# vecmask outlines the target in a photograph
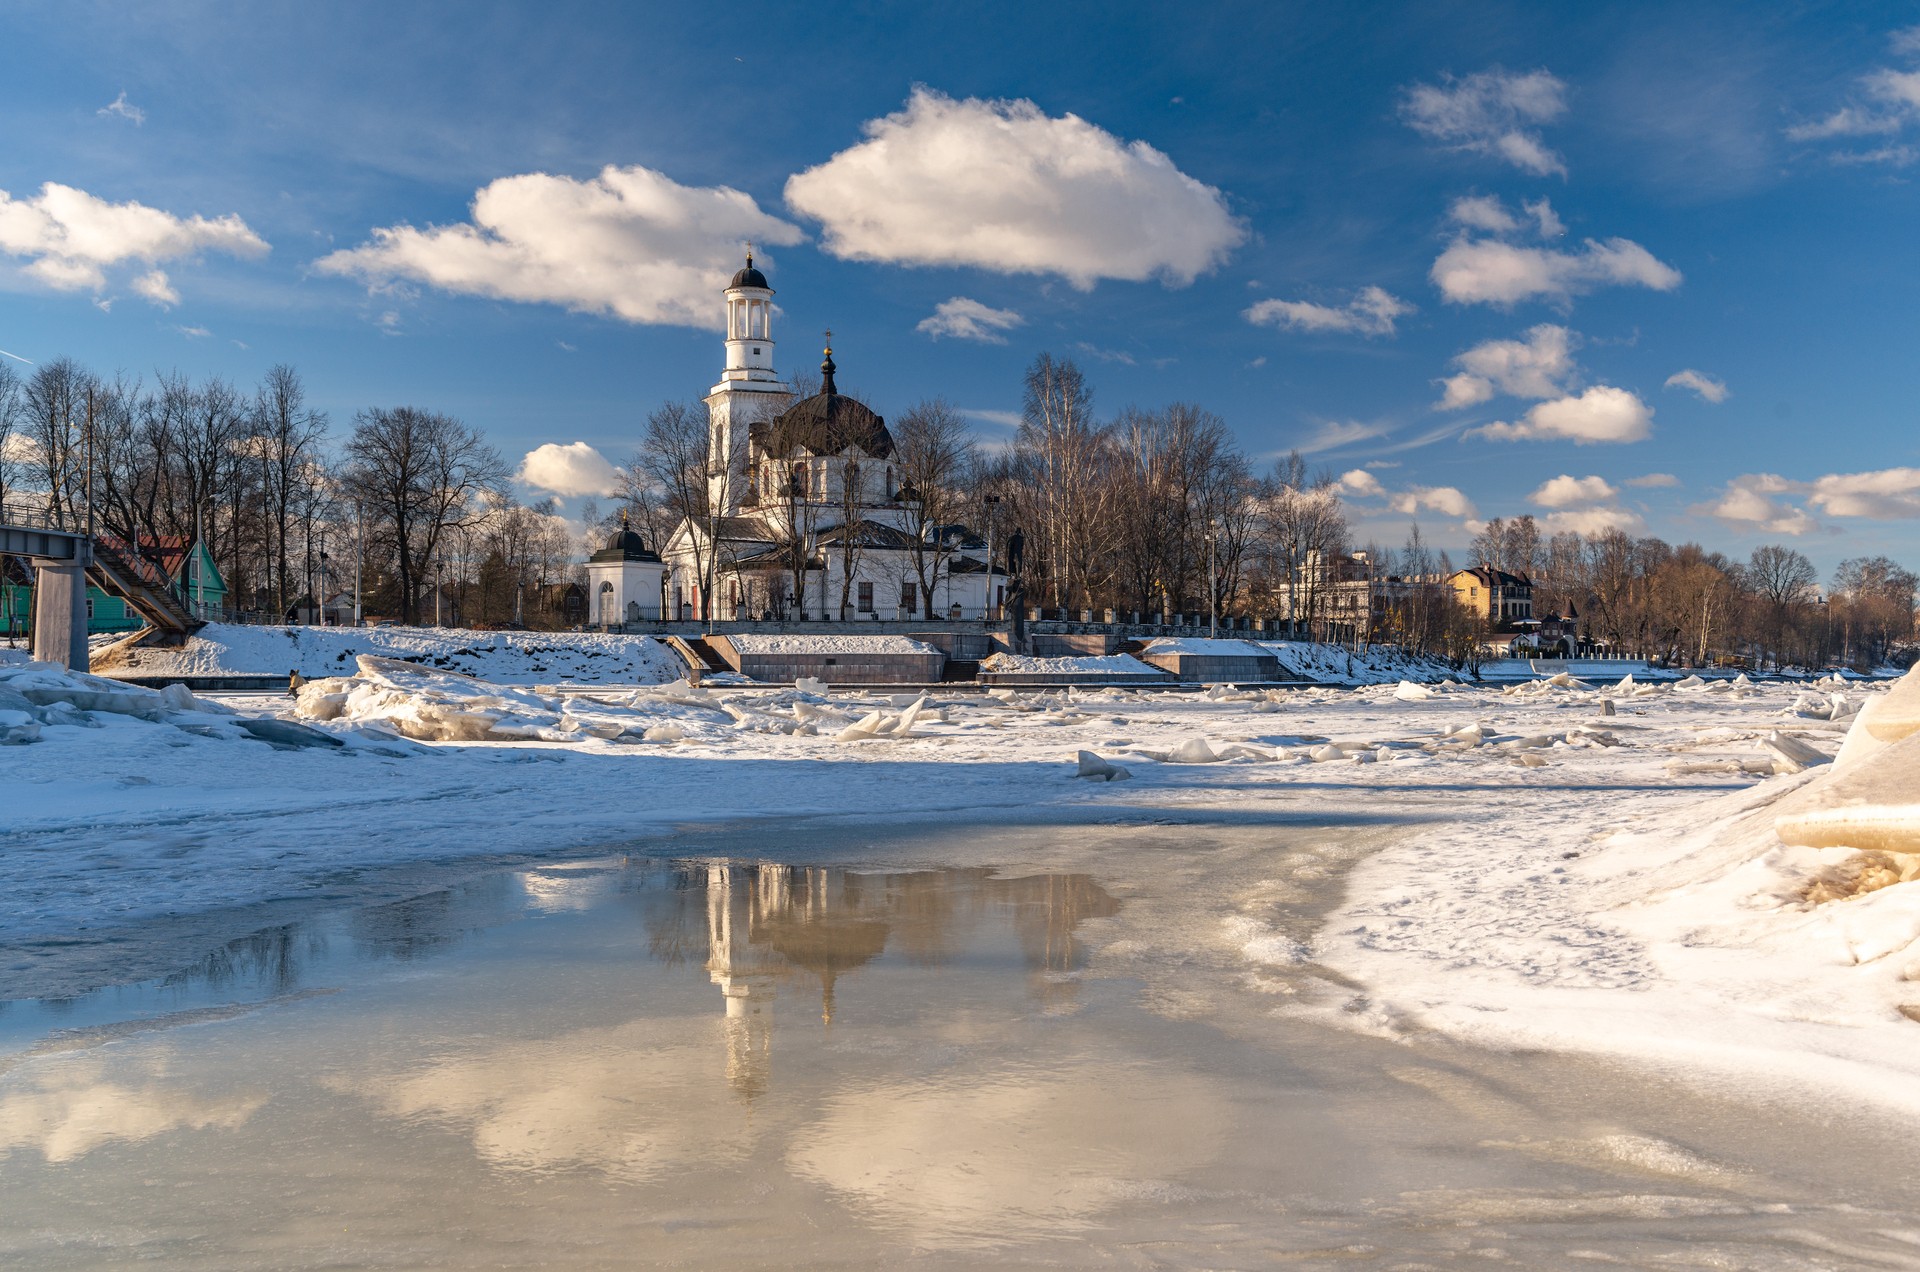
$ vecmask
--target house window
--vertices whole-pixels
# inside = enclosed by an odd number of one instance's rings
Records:
[[[859,582],[858,587],[858,611],[862,613],[874,613],[874,605],[873,584],[869,582]]]
[[[900,601],[900,608],[910,613],[914,610],[916,602],[916,585],[912,582],[903,582],[901,586]]]

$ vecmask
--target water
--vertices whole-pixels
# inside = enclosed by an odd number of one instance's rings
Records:
[[[1497,1056],[1360,1035],[1299,1019],[1289,1004],[1358,993],[1309,966],[1282,973],[1245,963],[1233,922],[1253,907],[1302,936],[1338,895],[1338,864],[1367,849],[1372,831],[1197,824],[918,831],[908,841],[838,829],[766,855],[763,833],[684,842],[680,857],[611,857],[499,871],[410,899],[271,928],[167,977],[64,1001],[15,1001],[0,1012],[0,1265],[33,1268],[804,1266],[1398,1267],[1908,1267],[1920,1265],[1911,1137],[1814,1108],[1763,1107],[1649,1076],[1548,1055]]]

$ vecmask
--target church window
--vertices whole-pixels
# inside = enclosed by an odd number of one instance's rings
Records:
[[[858,611],[862,613],[874,613],[874,597],[873,584],[869,582],[859,582],[858,587]]]
[[[910,613],[914,610],[916,601],[916,584],[910,581],[901,583],[900,608]]]

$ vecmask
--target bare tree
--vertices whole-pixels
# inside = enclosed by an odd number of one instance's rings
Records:
[[[1783,640],[1797,608],[1811,601],[1818,583],[1817,571],[1805,555],[1783,545],[1764,545],[1755,549],[1746,568],[1746,578],[1763,608],[1767,643],[1777,666]]]
[[[311,487],[320,470],[317,463],[327,430],[327,416],[306,406],[304,386],[295,368],[280,363],[267,371],[255,396],[249,421],[252,432],[249,448],[259,458],[265,508],[263,557],[274,565],[272,583],[275,611],[284,614],[291,598],[289,536],[296,506],[313,504]]]
[[[894,462],[907,507],[907,533],[913,538],[912,559],[924,618],[934,618],[934,595],[958,545],[946,528],[961,523],[970,504],[964,482],[976,462],[975,449],[963,417],[946,399],[936,398],[914,403],[895,422],[892,431],[895,444]],[[989,607],[991,603],[992,577],[990,569],[987,579]]]
[[[12,494],[31,448],[31,444],[20,428],[26,412],[26,397],[24,379],[8,364],[0,363],[0,506],[4,506]]]
[[[1028,469],[1032,484],[1031,512],[1035,521],[1040,559],[1055,606],[1069,605],[1078,586],[1082,595],[1090,591],[1092,561],[1099,545],[1101,431],[1092,418],[1092,390],[1074,362],[1042,353],[1026,372],[1022,418],[1015,447]]]
[[[472,514],[479,494],[503,489],[510,469],[504,460],[477,432],[453,417],[409,407],[360,411],[345,453],[350,465],[347,485],[385,534],[395,556],[400,609],[406,622],[418,623],[420,610],[419,586],[425,568],[434,562],[448,528],[463,524]]]
[[[46,495],[47,508],[57,526],[78,526],[82,497],[87,401],[98,385],[96,377],[71,359],[64,357],[39,365],[27,380],[25,392],[25,427],[33,448],[28,466],[29,480]]]

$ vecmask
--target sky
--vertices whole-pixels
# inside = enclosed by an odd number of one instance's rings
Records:
[[[1219,413],[1261,467],[1295,448],[1342,482],[1359,537],[1395,546],[1415,516],[1431,541],[1459,549],[1486,518],[1532,513],[1554,529],[1620,528],[1744,556],[1759,543],[1790,542],[1821,566],[1880,553],[1920,566],[1920,197],[1920,9],[1910,5],[1095,5],[166,4],[7,3],[8,73],[0,79],[0,348],[17,369],[67,354],[104,373],[220,375],[250,386],[274,363],[294,364],[341,436],[365,407],[411,404],[459,415],[517,463],[526,498],[605,491],[657,404],[703,397],[722,368],[720,291],[750,240],[777,293],[776,366],[813,369],[830,328],[841,383],[887,416],[935,395],[966,411],[983,443],[1010,439],[1025,367],[1043,350],[1081,364],[1103,412],[1191,401]]]

